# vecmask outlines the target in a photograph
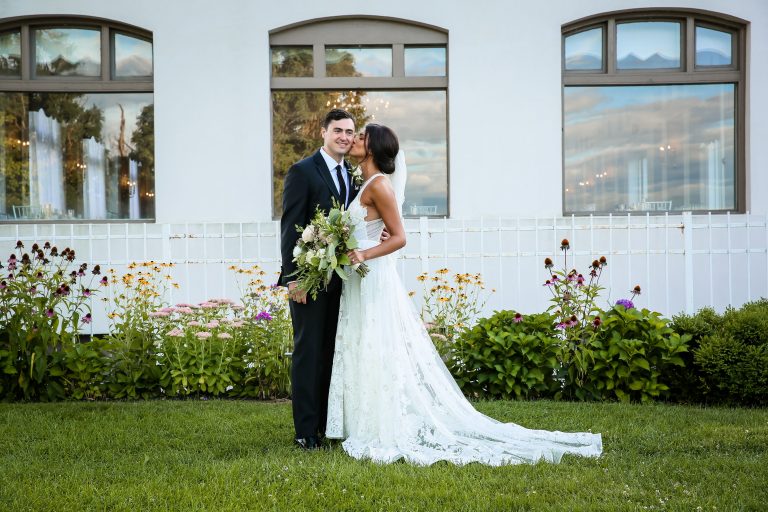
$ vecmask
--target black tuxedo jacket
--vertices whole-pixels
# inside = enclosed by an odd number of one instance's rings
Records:
[[[278,283],[287,287],[288,282],[296,280],[296,276],[289,277],[296,269],[296,265],[293,259],[293,250],[300,235],[296,228],[297,225],[303,228],[308,224],[314,216],[318,206],[327,214],[332,207],[332,199],[344,204],[323,157],[318,150],[314,155],[298,162],[290,168],[284,181],[284,188],[282,202],[283,213],[281,219],[281,253],[282,261],[281,272]],[[352,179],[348,179],[349,185],[349,202],[353,200],[359,190]],[[345,169],[350,170],[349,162],[344,161]]]

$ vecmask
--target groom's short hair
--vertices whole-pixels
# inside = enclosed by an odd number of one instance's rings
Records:
[[[326,115],[323,122],[323,128],[327,129],[331,122],[340,120],[345,119],[350,119],[354,121],[352,114],[345,110],[341,109],[331,109]]]

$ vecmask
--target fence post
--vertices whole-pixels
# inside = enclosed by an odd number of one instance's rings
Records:
[[[429,256],[429,250],[428,246],[429,242],[428,221],[427,217],[423,216],[419,218],[420,244],[420,251],[421,269],[422,273],[429,273],[429,264],[428,260]]]
[[[694,288],[693,243],[693,223],[692,212],[683,212],[682,216],[683,222],[684,246],[684,265],[685,287],[685,306],[686,314],[690,315],[694,313]]]

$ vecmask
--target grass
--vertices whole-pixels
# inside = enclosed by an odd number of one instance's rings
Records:
[[[32,404],[0,404],[0,510],[358,510],[759,510],[768,504],[768,409],[705,408],[664,405],[591,404],[550,402],[479,402],[476,408],[498,419],[536,428],[571,431],[589,429],[603,433],[604,455],[597,460],[566,456],[560,465],[542,464],[490,468],[475,464],[459,467],[442,462],[427,468],[400,463],[384,466],[349,459],[339,446],[327,451],[303,452],[293,447],[290,404],[241,401],[187,401]]]

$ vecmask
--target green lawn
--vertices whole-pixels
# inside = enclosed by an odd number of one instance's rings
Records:
[[[490,468],[475,464],[460,468],[443,462],[427,468],[400,463],[384,466],[349,459],[338,446],[328,451],[303,452],[293,447],[290,404],[241,401],[189,401],[34,404],[0,404],[0,510],[358,510],[700,510],[764,510],[768,503],[768,410],[546,402],[479,402],[478,409],[498,419],[530,427],[573,431],[589,429],[603,434],[604,454],[599,460],[566,456],[560,465],[541,464]]]

